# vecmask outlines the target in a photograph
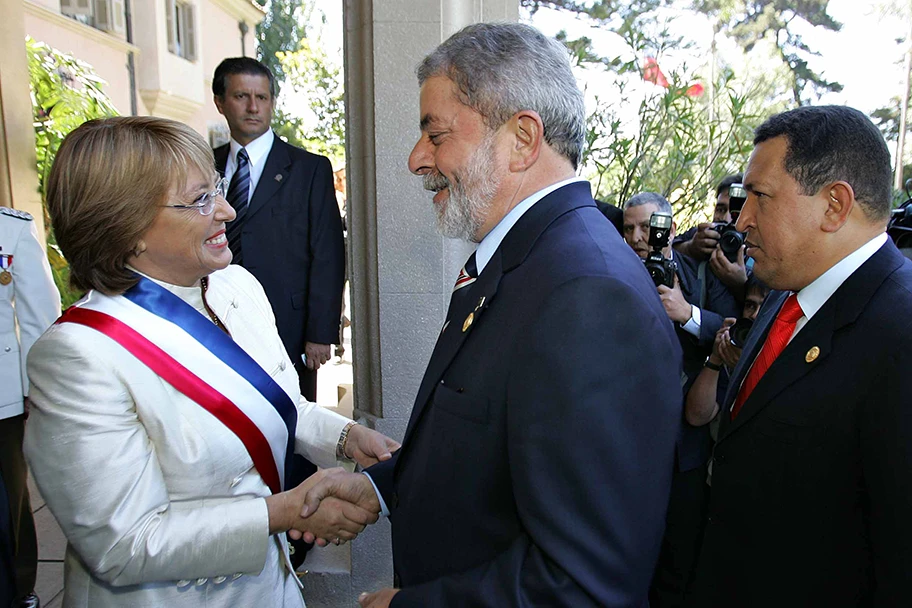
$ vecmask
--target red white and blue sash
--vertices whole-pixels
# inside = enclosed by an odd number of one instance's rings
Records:
[[[143,276],[138,284],[120,296],[107,296],[94,291],[85,299],[68,309],[57,322],[72,322],[92,327],[117,342],[177,390],[207,410],[239,437],[264,481],[275,494],[283,489],[293,453],[294,430],[297,423],[297,409],[291,397],[230,337],[191,306],[169,291]]]

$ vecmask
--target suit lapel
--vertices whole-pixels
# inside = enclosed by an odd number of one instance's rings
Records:
[[[224,177],[226,169],[228,156],[230,149],[230,144],[226,144],[213,150],[216,169],[220,176]]]
[[[464,297],[450,298],[453,309],[448,311],[445,329],[441,332],[419,389],[403,442],[403,446],[407,447],[410,437],[417,425],[436,386],[471,333],[477,329],[483,321],[484,312],[494,302],[502,277],[523,262],[540,236],[558,217],[577,208],[594,205],[588,182],[575,182],[558,189],[533,205],[517,222],[507,234],[476,281],[464,289],[470,290]],[[462,331],[470,312],[473,316],[471,323]]]
[[[455,292],[451,298],[451,307],[448,311],[445,327],[439,336],[418,392],[413,413],[410,418],[403,444],[407,441],[435,387],[467,338],[481,322],[484,314],[496,295],[503,274],[501,264],[501,253],[497,250],[475,282],[463,288],[467,293]]]
[[[247,221],[262,208],[287,181],[291,170],[292,162],[285,143],[275,136],[272,148],[267,156],[264,168],[250,201],[247,214]]]
[[[779,394],[826,360],[832,349],[832,336],[839,330],[857,319],[875,292],[889,275],[903,264],[904,258],[889,240],[843,283],[786,347],[760,380],[734,421],[730,420],[731,405],[749,368],[747,362],[754,361],[778,312],[787,296],[786,292],[778,292],[776,298],[768,301],[772,306],[764,305],[762,331],[752,334],[736,369],[726,395],[719,435],[720,442],[744,425],[761,411]],[[814,357],[808,355],[815,346],[820,351]]]

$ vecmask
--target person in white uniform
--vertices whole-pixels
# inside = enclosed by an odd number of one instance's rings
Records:
[[[215,173],[212,152],[200,136],[182,123],[151,117],[120,117],[88,122],[72,132],[62,144],[47,184],[48,207],[59,245],[70,263],[72,284],[88,292],[33,347],[27,367],[32,386],[32,417],[26,431],[25,450],[40,490],[67,537],[63,606],[100,608],[133,606],[204,607],[255,606],[302,607],[298,578],[291,571],[284,531],[293,530],[337,544],[353,538],[378,514],[338,501],[303,521],[300,516],[304,492],[325,474],[319,472],[294,489],[284,482],[287,459],[296,451],[324,468],[353,456],[362,466],[388,458],[398,443],[301,398],[297,376],[276,330],[272,310],[259,283],[242,267],[232,265],[224,227],[236,214],[224,198],[225,184]]]
[[[6,486],[9,507],[15,588],[14,608],[36,608],[40,603],[34,592],[37,573],[38,546],[27,485],[27,468],[22,449],[29,391],[26,369],[27,356],[32,345],[60,314],[60,298],[32,216],[22,211],[0,206],[0,473]]]

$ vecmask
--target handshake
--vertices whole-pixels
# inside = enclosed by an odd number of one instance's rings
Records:
[[[319,470],[295,488],[267,497],[270,535],[287,531],[290,537],[296,540],[302,538],[307,542],[314,542],[321,548],[331,543],[338,545],[353,539],[368,525],[377,521],[381,510],[380,504],[370,480],[365,475],[358,473],[349,473],[340,468]],[[356,424],[350,432],[345,446],[346,455],[365,467],[390,458],[393,452],[400,447],[398,443],[374,431]]]

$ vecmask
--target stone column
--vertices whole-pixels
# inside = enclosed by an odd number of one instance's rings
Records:
[[[38,181],[35,152],[35,139],[32,121],[32,111],[29,93],[29,77],[25,46],[24,9],[22,2],[10,2],[4,4],[3,18],[0,22],[0,56],[4,57],[0,65],[0,205],[10,207],[29,212],[35,217],[40,238],[44,239],[44,223],[40,197],[38,193]]]
[[[349,244],[354,362],[355,416],[394,438],[402,439],[419,385],[444,318],[454,280],[473,247],[437,235],[430,193],[422,188],[421,179],[408,173],[407,158],[419,135],[419,91],[414,69],[426,54],[457,30],[473,22],[519,19],[518,0],[344,0],[345,69]],[[343,575],[308,575],[305,597],[311,606],[349,606],[359,592],[392,585],[389,525],[383,521],[369,528],[351,546],[350,579],[346,582]]]

